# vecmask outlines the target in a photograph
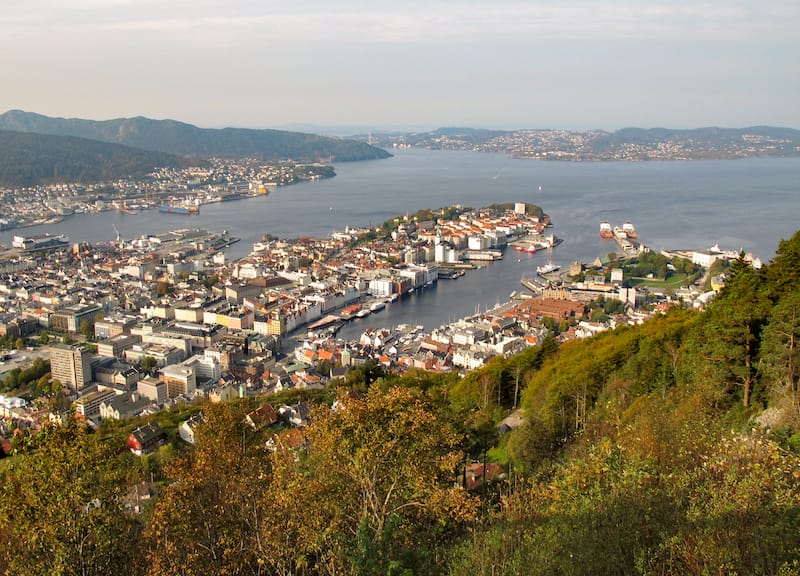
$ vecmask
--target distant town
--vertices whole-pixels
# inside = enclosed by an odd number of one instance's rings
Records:
[[[267,195],[273,188],[305,181],[333,177],[335,173],[333,167],[327,164],[288,162],[265,162],[248,159],[210,159],[208,167],[162,168],[155,170],[144,178],[130,178],[98,183],[59,183],[26,187],[0,187],[0,230],[57,222],[62,218],[73,214],[114,210],[130,212],[151,208],[173,211],[198,212],[202,204],[238,199],[247,196]]]
[[[479,268],[524,252],[557,250],[560,239],[547,232],[551,220],[540,207],[518,202],[478,209],[456,206],[399,216],[375,228],[346,229],[327,238],[286,240],[264,237],[244,259],[227,261],[223,248],[238,240],[229,234],[190,229],[94,245],[70,242],[67,237],[16,236],[18,247],[0,262],[0,336],[7,350],[1,365],[3,395],[0,402],[7,433],[69,418],[72,412],[93,423],[154,413],[179,403],[207,398],[215,402],[242,396],[269,395],[283,390],[323,388],[358,367],[371,366],[398,373],[414,369],[438,372],[464,372],[480,367],[496,356],[510,356],[552,334],[562,341],[585,337],[620,326],[638,323],[673,306],[702,306],[710,291],[724,284],[724,266],[739,255],[717,249],[655,254],[640,242],[633,224],[599,226],[614,254],[587,263],[575,262],[566,271],[552,265],[541,266],[536,277],[522,278],[511,300],[494,308],[434,329],[404,325],[365,330],[357,340],[345,341],[336,334],[345,323],[401,304],[411,292],[435,289],[438,282],[455,282]]]
[[[614,132],[595,130],[584,131],[555,129],[503,131],[462,128],[445,128],[425,133],[371,134],[360,137],[373,144],[390,148],[418,148],[502,153],[518,158],[571,161],[617,161],[727,159],[769,156],[800,156],[800,130],[766,127],[736,129],[706,128],[686,130],[628,128]]]

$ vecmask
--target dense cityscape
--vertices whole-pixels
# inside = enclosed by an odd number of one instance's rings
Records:
[[[629,223],[624,227],[601,226],[619,257],[575,264],[560,273],[558,266],[542,265],[536,277],[524,278],[512,301],[426,332],[422,326],[392,326],[364,331],[356,342],[335,338],[341,325],[398,304],[411,292],[434,289],[437,282],[449,282],[502,258],[513,258],[518,253],[556,250],[561,240],[546,232],[551,220],[538,206],[519,203],[476,210],[454,207],[400,216],[376,228],[346,229],[327,238],[262,239],[245,258],[228,262],[223,249],[239,240],[235,236],[192,228],[95,245],[71,242],[62,236],[15,237],[15,246],[2,261],[2,336],[19,350],[3,366],[5,390],[11,390],[36,358],[51,361],[54,386],[25,388],[22,397],[4,397],[7,439],[18,429],[36,428],[52,420],[64,421],[71,410],[96,425],[107,419],[125,419],[150,414],[182,402],[269,394],[288,389],[321,388],[359,366],[376,365],[397,375],[413,369],[444,373],[477,369],[496,356],[508,357],[540,342],[550,333],[562,341],[590,336],[615,327],[636,324],[673,306],[703,306],[710,286],[719,289],[724,282],[707,274],[710,267],[735,259],[739,254],[720,250],[651,254]]]

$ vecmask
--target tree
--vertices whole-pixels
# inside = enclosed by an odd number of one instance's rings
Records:
[[[763,332],[763,358],[768,375],[779,388],[793,396],[798,392],[800,376],[800,292],[793,291],[787,293],[781,298],[773,309]]]
[[[49,341],[49,335],[47,331],[42,331],[39,335],[38,339],[38,343],[41,345],[46,345]]]
[[[80,324],[80,331],[82,335],[87,339],[85,340],[91,340],[94,336],[94,324],[87,319],[83,319]]]
[[[142,369],[151,374],[153,370],[158,364],[157,359],[151,356],[144,356],[140,361],[140,365]]]
[[[261,495],[267,490],[270,477],[263,435],[254,433],[242,422],[251,406],[244,402],[206,405],[203,412],[205,421],[197,427],[195,449],[184,453],[166,465],[166,474],[170,480],[155,507],[145,535],[147,546],[148,574],[163,576],[194,574],[260,574],[258,539],[261,523],[271,512],[261,506]]]
[[[368,574],[432,573],[437,558],[441,561],[446,545],[465,523],[474,518],[476,503],[464,490],[453,485],[456,469],[464,457],[458,449],[461,439],[453,425],[439,415],[440,407],[419,389],[398,387],[383,391],[374,385],[362,398],[341,395],[335,409],[319,408],[306,432],[306,450],[298,452],[287,447],[279,448],[273,457],[273,484],[265,494],[271,511],[261,541],[269,546],[264,557],[274,570],[295,573],[302,567],[309,572]]]
[[[770,309],[770,304],[762,288],[761,279],[756,271],[750,265],[740,258],[731,265],[726,285],[709,308],[707,319],[703,326],[704,334],[704,341],[701,345],[701,353],[713,375],[720,384],[737,383],[742,387],[742,403],[745,408],[750,407],[750,398],[756,376],[756,361],[761,328]]]
[[[136,479],[130,453],[120,454],[118,445],[113,442],[105,442],[97,436],[89,433],[83,426],[72,423],[67,426],[45,428],[30,440],[3,475],[0,503],[0,525],[5,527],[0,553],[8,574],[80,576],[113,574],[130,575],[139,573],[139,564],[130,562],[139,545],[140,521],[125,509],[124,496]]]
[[[20,337],[18,337],[15,341],[15,347],[17,350],[21,350],[25,348],[25,341]]]

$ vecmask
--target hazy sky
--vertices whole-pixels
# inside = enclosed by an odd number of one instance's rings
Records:
[[[800,0],[625,0],[599,1],[577,0],[368,0],[291,0],[0,0],[0,111],[19,109],[57,116],[103,119],[136,115],[177,119],[205,126],[279,127],[294,124],[424,127],[460,125],[503,128],[542,127],[579,128],[738,126],[766,124],[800,128]]]

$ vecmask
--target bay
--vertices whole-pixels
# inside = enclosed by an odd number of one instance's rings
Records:
[[[198,227],[216,231],[227,230],[243,240],[226,251],[230,258],[243,257],[264,234],[288,238],[304,236],[324,237],[347,226],[375,226],[396,215],[457,204],[479,207],[498,202],[527,202],[541,205],[556,224],[552,231],[565,241],[550,254],[522,255],[508,251],[505,259],[455,281],[442,281],[436,288],[424,289],[372,316],[351,324],[342,334],[349,336],[367,327],[403,323],[424,325],[427,329],[506,300],[512,291],[520,290],[519,279],[548,261],[565,266],[575,260],[590,261],[615,249],[613,242],[598,239],[598,226],[603,219],[617,226],[629,220],[635,224],[641,241],[654,249],[677,248],[707,248],[716,243],[726,249],[743,249],[768,262],[781,239],[790,237],[798,227],[797,208],[800,204],[800,159],[753,159],[717,161],[625,162],[582,163],[518,160],[501,155],[451,151],[397,150],[394,157],[382,161],[336,164],[337,177],[275,189],[266,197],[205,205],[197,216],[163,214],[151,209],[136,215],[115,212],[74,215],[57,224],[0,232],[0,241],[9,245],[14,234],[64,233],[73,241],[103,242],[115,239],[114,224],[126,239],[183,227]]]

